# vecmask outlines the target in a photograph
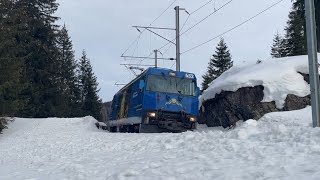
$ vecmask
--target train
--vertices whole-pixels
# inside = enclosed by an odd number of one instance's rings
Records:
[[[110,132],[122,132],[145,133],[174,132],[182,132],[196,129],[196,126],[199,113],[198,109],[200,90],[197,84],[197,79],[194,73],[180,72],[169,69],[159,68],[148,68],[138,76],[116,93],[113,98],[111,114],[107,123],[107,127]]]

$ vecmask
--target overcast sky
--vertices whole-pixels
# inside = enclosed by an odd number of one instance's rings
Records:
[[[65,23],[68,29],[73,42],[76,53],[76,58],[80,57],[82,49],[86,50],[98,79],[100,91],[100,97],[105,101],[110,101],[115,93],[122,87],[113,85],[117,82],[120,83],[127,83],[135,76],[125,69],[120,63],[140,63],[136,61],[125,61],[120,56],[138,36],[139,32],[130,26],[137,25],[148,25],[166,9],[174,0],[67,0],[57,0],[60,5],[57,16],[61,17],[60,24]],[[258,59],[266,60],[270,59],[270,48],[274,34],[278,31],[282,33],[287,21],[288,13],[291,7],[291,0],[285,0],[268,11],[246,24],[223,36],[231,52],[234,63],[237,64],[255,61]],[[181,37],[181,50],[182,52],[210,39],[235,26],[268,7],[279,0],[233,0],[232,2],[203,22]],[[181,55],[181,70],[194,73],[198,76],[198,81],[201,82],[201,76],[206,70],[210,57],[214,51],[219,39],[219,38],[199,48]],[[153,24],[153,26],[174,28],[175,24],[175,17],[174,6],[178,5],[184,8],[191,13],[210,0],[177,0],[175,4]],[[125,55],[147,56],[154,50],[167,43],[166,41],[159,38],[146,31],[145,31],[137,43],[130,48]],[[199,11],[191,15],[186,23],[182,32],[187,29],[200,20],[230,0],[216,0]],[[163,51],[169,48],[168,52],[164,54],[164,57],[175,57],[175,46],[168,46],[161,51]],[[174,39],[175,35],[174,31],[156,31],[169,39]],[[158,66],[169,68],[175,68],[174,62],[168,61],[160,61]],[[181,27],[188,15],[181,11]],[[142,64],[154,64],[153,60],[145,60]]]

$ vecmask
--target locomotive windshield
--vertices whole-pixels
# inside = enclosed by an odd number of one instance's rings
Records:
[[[173,77],[169,77],[154,75],[149,75],[147,81],[147,85],[146,90],[153,91],[168,93],[172,93],[190,96],[196,96],[196,83],[193,79],[181,78]]]

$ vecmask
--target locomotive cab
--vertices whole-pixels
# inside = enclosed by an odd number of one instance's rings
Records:
[[[114,96],[112,110],[111,119],[108,124],[111,130],[111,131],[136,132],[180,132],[195,129],[198,115],[199,95],[199,90],[195,75],[191,73],[181,72],[166,69],[150,68],[143,73],[123,88]]]

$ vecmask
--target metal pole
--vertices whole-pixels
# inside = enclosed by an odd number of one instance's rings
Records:
[[[315,15],[315,11],[314,0],[305,0],[306,21],[307,39],[308,48],[309,68],[310,83],[311,93],[312,117],[313,117],[313,127],[319,127],[320,125],[320,108],[319,110],[320,104],[320,90],[319,81],[318,62],[317,51],[316,30]]]
[[[155,68],[157,68],[157,58],[158,60],[157,56],[158,50],[154,50],[155,58]]]
[[[176,71],[180,71],[180,26],[179,11],[180,10],[179,6],[177,6],[175,7],[176,15]]]

